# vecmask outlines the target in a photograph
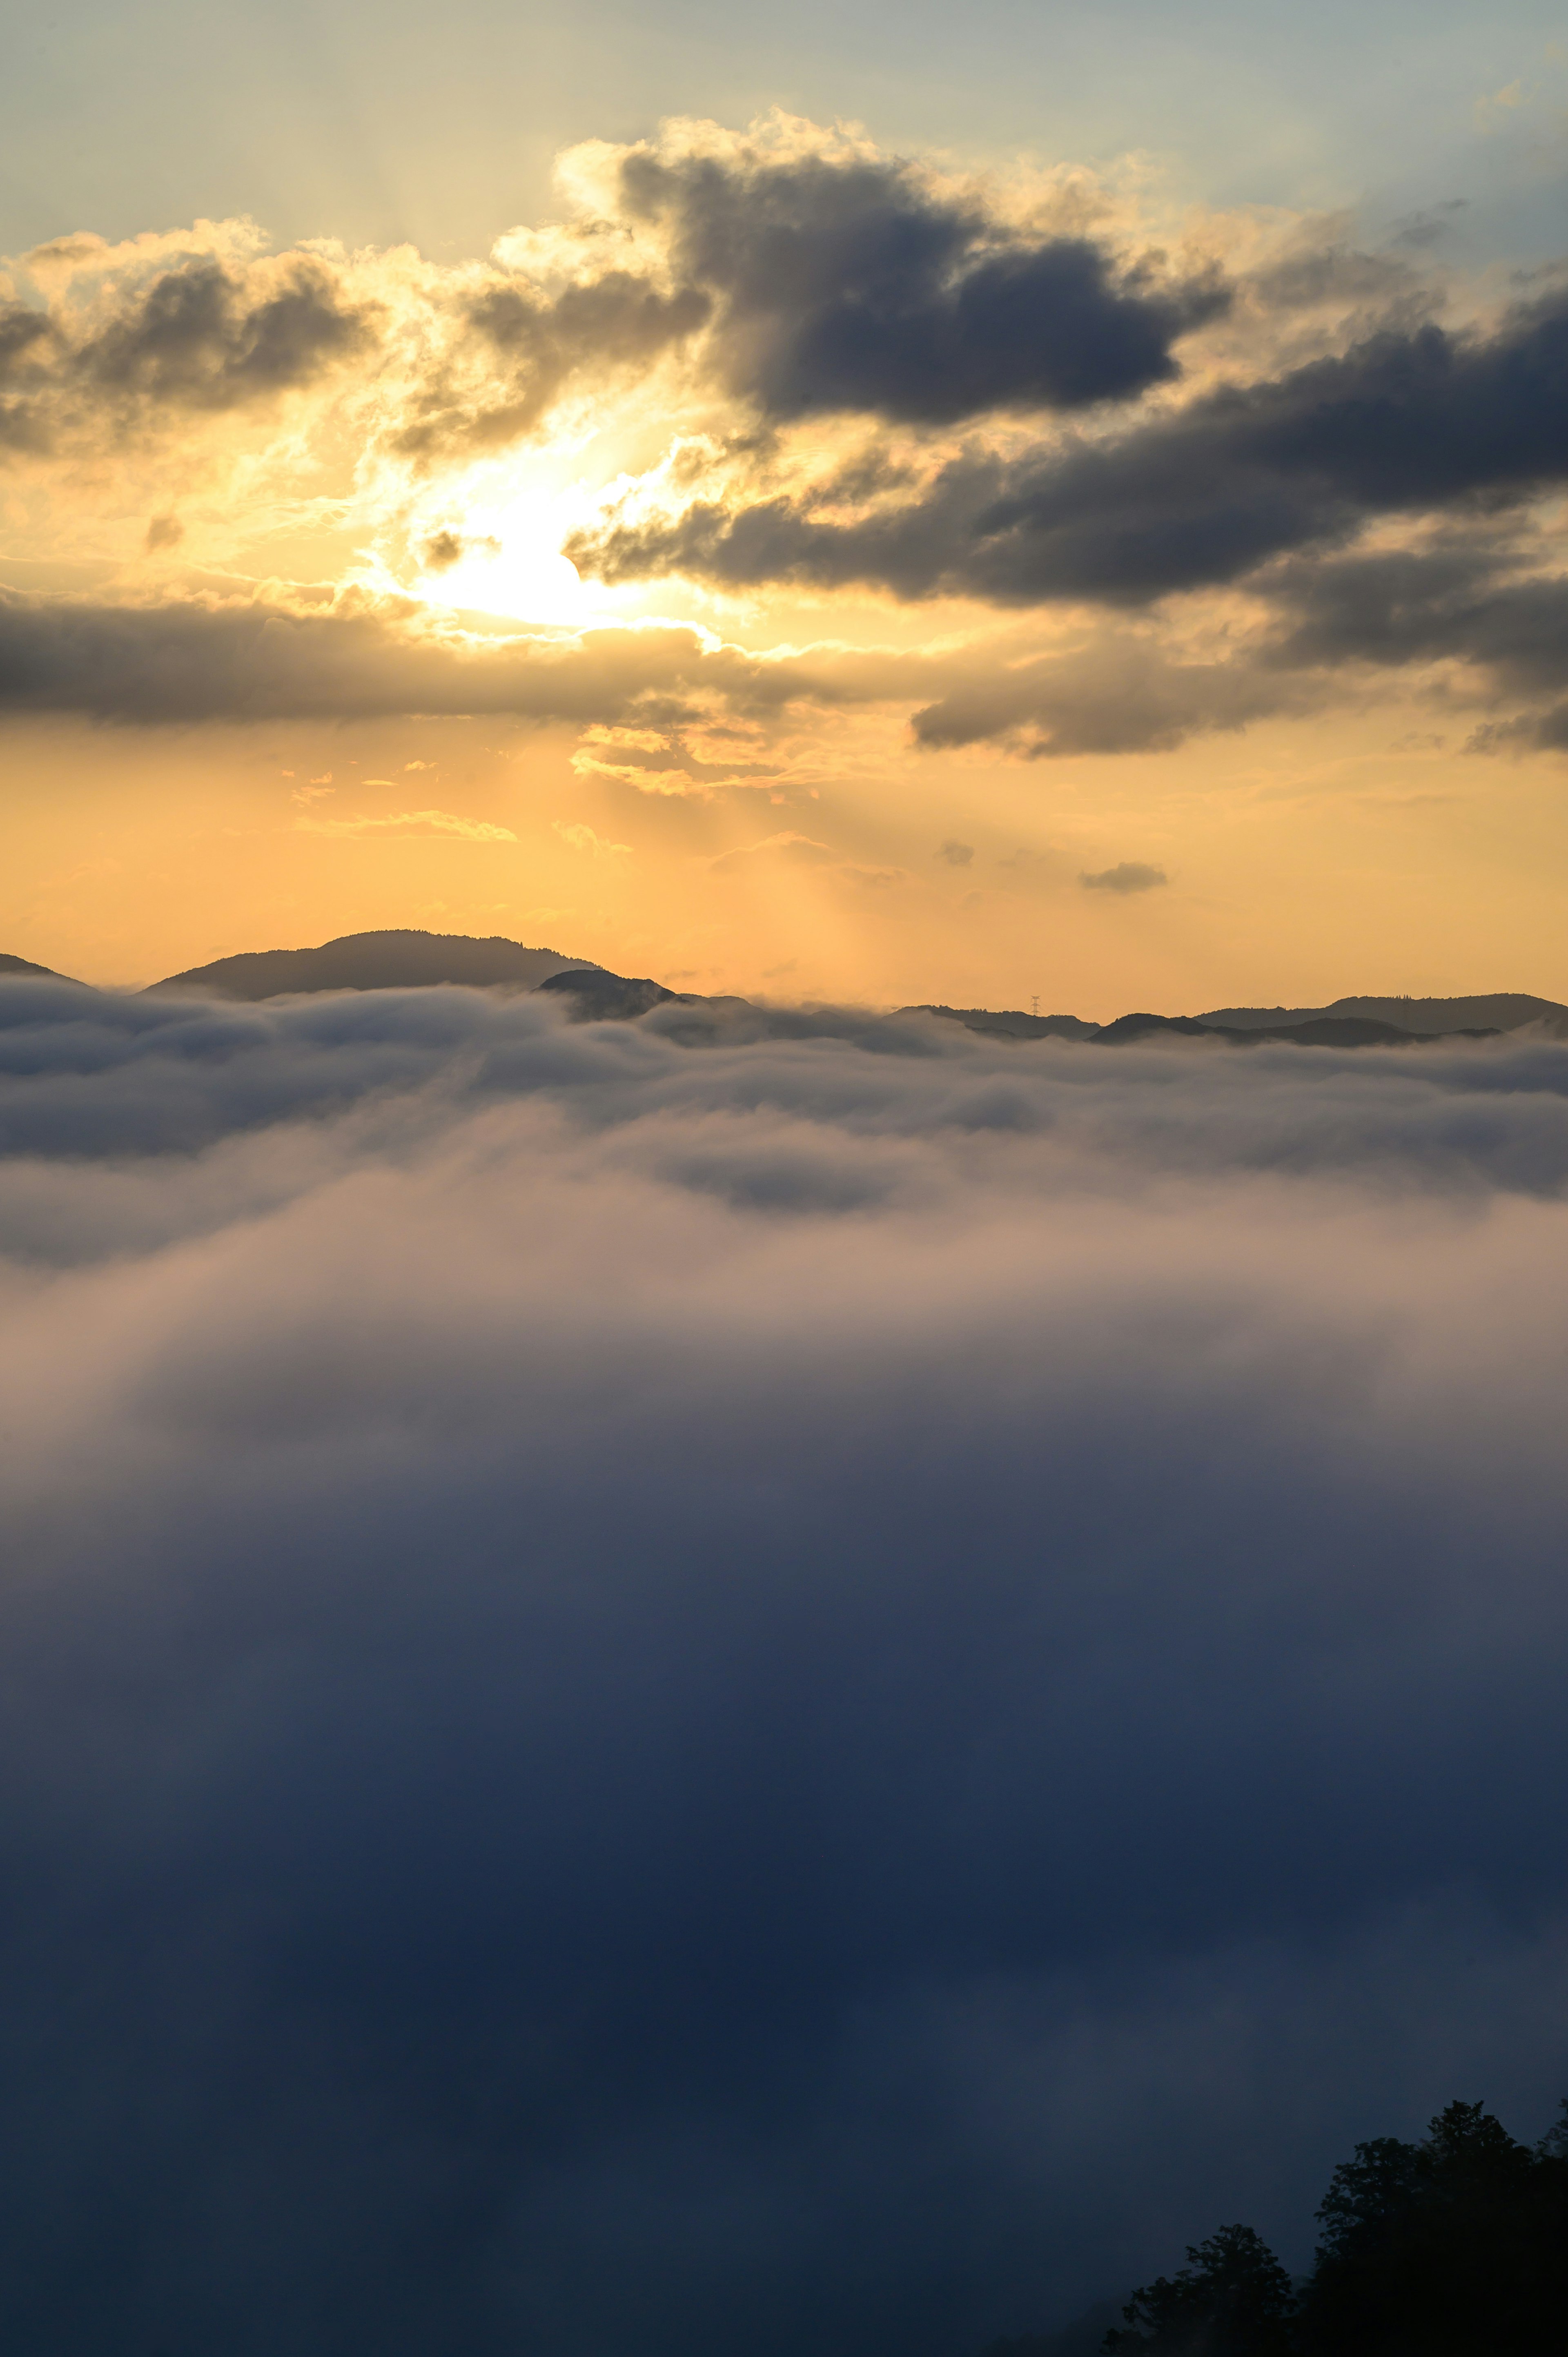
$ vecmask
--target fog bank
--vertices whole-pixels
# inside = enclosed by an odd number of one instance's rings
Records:
[[[1412,2130],[1450,2095],[1482,2096],[1533,2134],[1568,2082],[1563,1382],[1568,1353],[1568,1045],[1520,1039],[1415,1051],[1026,1045],[833,1010],[692,1049],[665,1020],[571,1027],[544,1001],[439,989],[237,1006],[141,999],[0,981],[0,1415],[8,1572],[0,1598],[0,2077],[8,2119],[0,2323],[38,2357],[134,2348],[310,2356],[704,2357],[732,2351],[956,2357],[1141,2281],[1221,2218],[1244,2214],[1284,2247],[1355,2136]]]

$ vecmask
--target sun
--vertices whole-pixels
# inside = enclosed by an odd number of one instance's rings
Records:
[[[585,511],[582,494],[530,486],[500,498],[465,502],[460,522],[445,522],[415,538],[414,593],[434,602],[503,616],[521,622],[568,627],[584,625],[603,608],[604,598],[595,585],[585,583],[570,560],[562,554],[562,544]]]
[[[600,522],[607,486],[600,468],[607,454],[600,431],[555,445],[483,458],[458,479],[419,489],[391,511],[398,518],[388,557],[401,545],[403,561],[396,569],[405,588],[434,604],[487,614],[525,625],[577,629],[621,616],[641,597],[582,576],[563,550],[574,533]]]
[[[455,560],[420,573],[413,585],[417,595],[431,601],[534,624],[576,627],[594,619],[602,602],[547,534],[530,538],[515,532],[505,537],[478,533]]]

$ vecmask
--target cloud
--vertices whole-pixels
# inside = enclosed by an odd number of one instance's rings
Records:
[[[449,529],[444,529],[426,542],[421,554],[425,571],[438,574],[449,570],[464,558],[476,553],[495,557],[501,553],[502,544],[493,536],[465,537]]]
[[[781,861],[796,866],[817,866],[833,858],[832,847],[796,830],[780,830],[748,846],[740,847],[715,857],[708,863],[712,873],[721,875],[736,873],[758,861]]]
[[[1289,563],[1277,568],[1269,581],[1270,599],[1285,627],[1267,659],[1278,666],[1344,667],[1353,662],[1380,669],[1457,660],[1479,670],[1490,690],[1536,694],[1568,684],[1568,578],[1536,571],[1542,551],[1527,537],[1485,526],[1434,538],[1418,547]]]
[[[1163,867],[1144,863],[1124,861],[1102,871],[1080,873],[1079,882],[1086,889],[1121,895],[1139,894],[1165,885],[1168,879]]]
[[[1487,324],[1439,324],[1451,287],[1418,257],[1361,253],[1348,220],[1202,224],[1183,249],[1154,234],[1146,200],[1081,172],[971,176],[881,152],[863,135],[774,116],[738,134],[686,121],[637,144],[588,143],[564,156],[557,218],[507,233],[486,263],[434,263],[407,249],[347,253],[326,240],[274,254],[250,221],[127,238],[67,237],[10,264],[0,318],[0,445],[44,563],[76,554],[121,568],[97,599],[10,599],[0,613],[0,711],[70,711],[144,723],[497,711],[629,735],[583,743],[581,765],[652,795],[702,795],[818,777],[815,751],[702,730],[717,703],[751,721],[793,699],[902,705],[927,748],[990,742],[1026,758],[1144,752],[1322,704],[1343,672],[1443,662],[1492,743],[1551,749],[1563,683],[1544,675],[1561,634],[1553,523],[1530,509],[1565,475],[1563,381],[1568,297],[1549,280]],[[242,581],[285,515],[329,570],[351,542],[376,586],[435,582],[486,554],[486,597],[567,557],[612,586],[680,575],[724,591],[973,599],[1006,612],[1072,608],[1073,651],[1021,638],[1019,622],[898,654],[841,643],[758,659],[697,631],[484,638],[410,595]],[[1412,569],[1422,537],[1475,545],[1469,582],[1394,587],[1395,541]],[[614,475],[586,476],[567,451],[594,447]],[[734,626],[749,638],[768,631],[767,600]]]
[[[479,2351],[961,2352],[1146,2280],[1186,2236],[1248,2214],[1299,2264],[1328,2168],[1370,2124],[1408,2133],[1452,2092],[1479,2086],[1522,2134],[1545,2126],[1564,2074],[1564,1469],[1558,1421],[1568,1319],[1568,1049],[1519,1040],[1405,1054],[1019,1047],[933,1021],[778,1009],[776,1038],[720,1018],[701,1054],[671,1036],[692,1010],[570,1028],[542,1001],[441,989],[252,1006],[117,997],[38,982],[0,985],[3,1505],[16,1576],[0,1591],[0,1850],[16,1903],[0,1932],[0,2071],[12,2149],[0,2219],[0,2322],[38,2357],[111,2346]]]
[[[612,842],[599,837],[593,827],[585,823],[569,823],[555,820],[553,823],[553,831],[574,850],[597,858],[629,856],[631,852],[630,845]]]
[[[394,835],[446,836],[478,843],[517,842],[514,832],[499,824],[432,809],[377,816],[301,818],[295,822],[296,829],[323,835],[360,838]],[[369,785],[385,781],[367,780]]]
[[[644,793],[663,797],[709,797],[724,788],[777,782],[781,773],[778,761],[748,760],[739,757],[711,759],[694,748],[685,729],[595,725],[588,727],[572,758],[572,768],[580,775],[606,778]]]
[[[1001,218],[977,190],[945,188],[919,168],[788,124],[775,135],[736,139],[680,128],[659,147],[642,144],[614,157],[619,206],[634,222],[656,222],[668,240],[671,270],[715,305],[713,343],[730,386],[782,421],[837,411],[875,414],[904,424],[943,424],[1003,410],[1074,410],[1137,395],[1180,374],[1172,347],[1184,333],[1226,309],[1230,292],[1212,272],[1173,281],[1145,258],[1123,261],[1082,234],[1030,237]]]
[[[1048,653],[997,665],[978,647],[955,669],[955,682],[939,700],[916,710],[910,722],[917,743],[930,749],[998,740],[1031,759],[1167,749],[1195,732],[1243,728],[1255,719],[1315,701],[1319,690],[1294,666],[1267,660],[1267,649],[1251,642],[1215,662],[1172,658],[1150,634],[1104,627],[1069,654]]]
[[[585,384],[596,397],[686,340],[707,317],[708,298],[693,287],[660,288],[651,277],[612,266],[589,224],[561,230],[541,273],[427,263],[407,249],[347,253],[328,243],[270,256],[253,223],[199,222],[188,232],[134,239],[115,247],[91,236],[38,249],[14,266],[28,298],[0,305],[0,447],[25,460],[96,450],[102,463],[124,463],[138,444],[181,440],[181,463],[220,461],[251,414],[264,432],[279,396],[314,395],[315,409],[296,411],[296,434],[319,468],[331,465],[346,402],[369,468],[423,473],[465,466],[539,429],[554,405]],[[425,534],[425,569],[439,571],[456,562],[470,535],[443,526]]]
[[[947,839],[938,849],[934,856],[945,864],[954,867],[966,867],[972,862],[974,847],[955,839]]]
[[[72,371],[108,392],[178,407],[221,410],[307,382],[332,362],[365,352],[372,339],[365,314],[344,307],[328,269],[322,264],[292,256],[281,264],[257,264],[246,279],[217,263],[199,261],[160,275],[125,313],[106,324],[72,353]]]
[[[42,304],[14,303],[0,311],[0,444],[37,456],[83,434],[93,436],[265,405],[373,352],[378,306],[348,296],[340,271],[319,255],[298,253],[273,257],[203,250],[160,254],[149,273],[149,254],[135,245],[113,250],[90,239],[72,250],[63,281],[47,266],[62,249],[42,249],[26,261],[47,293]]]
[[[773,582],[832,587],[868,583],[909,598],[961,594],[1010,606],[1078,598],[1133,607],[1176,593],[1238,581],[1282,553],[1346,540],[1372,517],[1518,502],[1568,475],[1568,413],[1561,398],[1568,342],[1568,298],[1559,293],[1510,312],[1491,335],[1452,333],[1434,325],[1372,335],[1341,356],[1315,361],[1274,379],[1223,387],[1114,437],[1011,457],[975,448],[953,457],[915,500],[879,504],[861,518],[836,520],[833,487],[736,505],[699,500],[675,520],[613,524],[567,544],[574,563],[614,581],[682,572],[737,587]]]
[[[682,626],[596,630],[577,636],[474,637],[432,619],[411,602],[346,599],[330,608],[258,597],[222,602],[188,599],[139,607],[34,598],[0,591],[0,713],[68,711],[129,724],[489,712],[585,722],[616,721],[654,697],[666,703],[691,690],[776,699],[787,674]]]
[[[709,317],[709,299],[701,290],[682,285],[667,295],[646,278],[613,268],[602,275],[568,285],[552,296],[524,282],[500,281],[472,299],[467,307],[469,375],[458,380],[452,372],[435,375],[397,437],[398,448],[416,455],[449,455],[454,442],[494,448],[538,427],[551,406],[579,379],[601,384],[625,371],[646,371],[667,351],[690,339]]]
[[[466,499],[493,458],[629,402],[692,423],[680,471],[702,445],[760,450],[776,427],[836,414],[918,428],[1042,411],[1077,414],[1178,381],[1182,339],[1222,316],[1231,299],[1209,259],[1177,260],[1082,188],[964,180],[810,124],[772,120],[734,137],[709,124],[669,124],[656,143],[586,145],[562,157],[560,217],[503,236],[488,263],[438,264],[405,248],[346,252],[327,239],[274,255],[254,222],[208,222],[110,244],[91,235],[53,242],[12,264],[0,309],[0,447],[20,468],[52,460],[56,508],[73,502],[71,463],[91,460],[130,500],[170,496],[164,474],[177,468],[182,500],[199,483],[201,563],[224,537],[247,539],[237,507],[275,519],[278,502],[337,502],[400,578],[445,572],[503,535],[469,527]],[[901,460],[864,457],[864,480],[897,479]]]

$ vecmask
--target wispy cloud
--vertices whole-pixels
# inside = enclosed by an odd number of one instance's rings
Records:
[[[588,823],[556,821],[553,823],[553,832],[575,851],[597,858],[618,858],[631,856],[631,845],[600,837]]]
[[[306,817],[295,821],[295,827],[304,832],[340,837],[379,837],[394,835],[445,836],[478,843],[516,842],[515,832],[500,824],[437,810],[428,809],[378,816],[332,817]]]

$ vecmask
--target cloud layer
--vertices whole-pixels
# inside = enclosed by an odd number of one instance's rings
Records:
[[[1406,1054],[1003,1046],[929,1020],[803,1013],[682,1048],[679,1013],[571,1028],[543,1002],[446,990],[245,1007],[111,997],[27,980],[2,984],[7,1530],[0,1835],[13,1904],[0,1952],[9,2180],[0,2218],[7,2336],[50,2357],[130,2344],[311,2352],[865,2351],[953,2356],[1144,2277],[1185,2237],[1235,2213],[1287,2240],[1349,2139],[1474,2092],[1543,2125],[1565,2069],[1561,1389],[1568,1050],[1526,1040]]]

